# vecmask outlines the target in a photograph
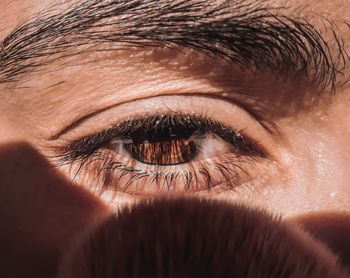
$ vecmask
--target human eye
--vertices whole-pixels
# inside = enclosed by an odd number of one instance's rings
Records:
[[[123,118],[112,120],[109,126],[71,141],[61,149],[56,161],[76,183],[83,185],[99,196],[112,192],[113,196],[124,194],[131,196],[153,196],[159,194],[196,194],[229,190],[235,190],[257,178],[262,173],[264,166],[271,164],[271,158],[259,140],[254,137],[254,132],[248,132],[249,120],[242,125],[242,117],[234,114],[239,114],[228,101],[213,99],[206,97],[184,97],[174,96],[165,98],[154,98],[143,101],[128,103],[129,110]],[[235,119],[241,122],[235,124]]]

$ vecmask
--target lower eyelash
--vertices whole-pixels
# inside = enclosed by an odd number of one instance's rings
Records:
[[[139,194],[166,192],[191,192],[191,193],[210,190],[216,187],[234,188],[250,178],[249,173],[245,170],[247,163],[253,163],[252,158],[228,154],[225,160],[218,158],[210,161],[204,161],[192,169],[162,170],[158,170],[153,165],[153,169],[143,170],[137,169],[136,167],[128,166],[114,157],[107,157],[102,151],[97,153],[92,157],[69,166],[71,175],[74,170],[74,179],[88,186],[99,195],[103,194],[105,190],[110,190],[138,195]],[[140,188],[142,185],[146,185],[148,189]]]

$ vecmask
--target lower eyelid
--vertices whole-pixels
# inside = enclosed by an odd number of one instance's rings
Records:
[[[126,167],[126,162],[122,163],[122,158],[114,157],[111,154],[101,153],[99,158],[95,157],[93,162],[86,162],[87,166],[80,173],[79,183],[88,184],[89,189],[94,186],[96,187],[92,190],[101,194],[106,190],[113,190],[117,192],[122,192],[134,195],[158,194],[162,192],[185,192],[189,193],[202,192],[213,189],[219,185],[232,189],[249,180],[254,178],[254,173],[250,173],[257,161],[247,158],[239,157],[228,154],[199,162],[194,162],[188,165],[173,167],[164,167],[160,168],[155,166],[146,166],[141,163],[134,163]],[[140,164],[145,168],[139,168]]]

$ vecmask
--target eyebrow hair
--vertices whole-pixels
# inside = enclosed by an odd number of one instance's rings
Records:
[[[61,5],[57,4],[36,15],[15,30],[0,43],[0,83],[15,82],[25,73],[36,71],[59,59],[72,55],[76,55],[102,44],[113,44],[113,50],[136,46],[141,47],[164,47],[176,49],[189,48],[214,58],[218,57],[244,70],[250,70],[254,72],[267,72],[279,78],[298,79],[305,79],[316,87],[335,89],[340,84],[339,77],[343,75],[349,61],[349,57],[345,50],[344,41],[334,25],[328,27],[336,44],[336,49],[331,49],[327,42],[316,28],[305,19],[301,18],[297,19],[278,14],[278,10],[267,7],[263,2],[255,3],[245,0],[228,0],[218,4],[205,0],[129,0],[103,1],[92,0],[79,2],[57,13]]]

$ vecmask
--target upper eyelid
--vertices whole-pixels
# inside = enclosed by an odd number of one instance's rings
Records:
[[[262,114],[255,111],[252,106],[244,103],[238,99],[233,97],[232,98],[224,91],[220,92],[212,93],[204,93],[168,94],[162,94],[155,96],[151,96],[144,98],[137,99],[120,103],[116,105],[108,106],[103,109],[89,114],[81,117],[72,123],[65,127],[57,133],[49,137],[49,141],[54,141],[59,139],[72,131],[77,128],[86,121],[88,121],[99,115],[112,110],[114,108],[118,108],[119,106],[128,105],[135,102],[142,101],[148,101],[154,98],[184,98],[206,98],[209,100],[214,100],[223,101],[230,104],[234,107],[239,107],[245,111],[254,119],[267,131],[272,135],[278,135],[279,133],[278,126],[274,124],[274,122],[265,118]],[[137,117],[133,116],[129,118],[130,120],[134,119],[136,120],[141,117],[150,116],[155,115],[150,112],[143,113]],[[110,123],[108,129],[112,129],[115,125]],[[89,137],[88,133],[85,137]],[[168,111],[164,112],[168,114]],[[90,134],[92,135],[96,133]]]
[[[131,125],[130,122],[137,123],[141,126],[138,128],[146,128],[141,124],[147,122],[147,118],[132,119],[134,120],[125,121],[118,126],[110,128],[86,137],[76,140],[65,149],[65,152],[78,158],[80,152],[84,156],[90,152],[92,153],[96,151],[104,144],[110,143],[114,139],[127,139],[128,134],[132,129],[127,127]],[[211,122],[211,120],[196,115],[182,114],[176,114],[177,117],[181,117],[184,119],[191,116],[190,121],[202,121],[201,124],[205,125],[219,136],[221,132],[228,132],[227,137],[232,131],[232,136],[239,141],[235,141],[240,144],[240,151],[246,151],[246,154],[262,157],[266,157],[267,153],[256,141],[255,143],[253,138],[247,138],[238,131],[229,129],[220,123]],[[152,117],[154,121],[162,118],[158,115],[153,115]],[[184,123],[184,128],[186,128],[186,123]],[[222,139],[228,140],[227,138]]]

